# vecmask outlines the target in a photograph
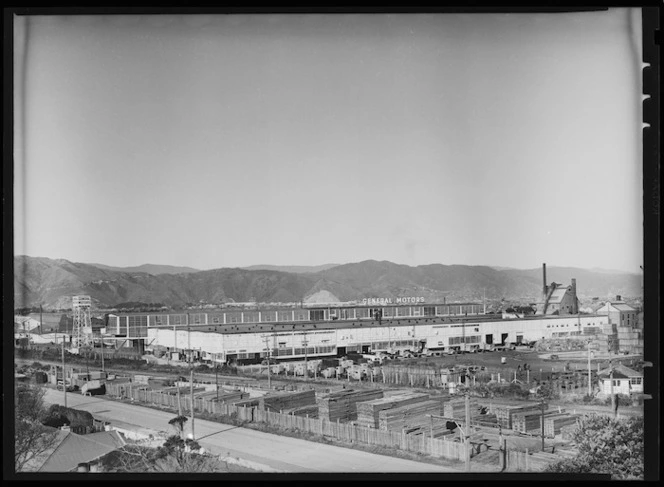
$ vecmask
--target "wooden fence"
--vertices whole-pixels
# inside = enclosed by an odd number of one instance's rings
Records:
[[[425,435],[409,435],[404,432],[378,430],[348,423],[334,422],[323,419],[267,411],[254,407],[237,407],[232,404],[217,402],[208,398],[194,397],[194,411],[217,415],[235,416],[238,420],[259,423],[263,423],[282,428],[291,429],[295,428],[315,435],[332,437],[339,440],[367,445],[390,447],[437,457],[462,461],[465,457],[465,446],[457,442]],[[178,395],[150,389],[143,385],[130,383],[120,384],[106,383],[106,393],[113,396],[132,399],[139,402],[178,410]],[[180,396],[180,408],[186,415],[191,409],[191,399],[188,394]]]

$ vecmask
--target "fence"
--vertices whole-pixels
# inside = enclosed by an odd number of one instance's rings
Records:
[[[326,436],[353,443],[361,443],[367,445],[388,447],[455,460],[463,460],[465,456],[465,444],[424,435],[409,435],[404,432],[378,430],[355,425],[349,423],[333,422],[323,419],[278,413],[262,410],[256,407],[237,407],[232,404],[223,403],[200,397],[194,397],[194,411],[203,412],[213,415],[235,416],[239,420],[266,424],[287,429],[297,429],[320,436]],[[145,385],[133,384],[114,384],[108,383],[106,389],[108,395],[131,399],[138,402],[175,409],[179,407],[184,412],[191,411],[191,399],[189,395],[180,395],[179,402],[176,395],[149,389]]]

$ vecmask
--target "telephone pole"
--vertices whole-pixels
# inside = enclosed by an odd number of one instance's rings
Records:
[[[67,393],[65,367],[65,342],[63,337],[62,348],[62,377],[64,396],[64,407],[67,408]]]
[[[544,452],[545,446],[544,425],[544,416],[545,406],[544,399],[542,399],[541,402],[541,442],[542,452]]]
[[[190,388],[191,410],[191,432],[192,440],[195,440],[194,429],[194,421],[195,417],[194,412],[194,397],[193,376],[194,378],[193,368],[191,368],[190,371]]]
[[[470,427],[470,406],[469,395],[470,394],[466,393],[465,398],[465,403],[466,431],[465,438],[466,442],[465,461],[465,468],[468,473],[470,470],[470,461],[471,455],[470,446],[470,434],[471,436]]]
[[[588,361],[587,365],[588,369],[588,396],[592,396],[592,384],[591,377],[592,373],[591,368],[591,352],[590,345],[591,341],[589,339],[588,344]]]
[[[270,337],[266,335],[264,337],[267,356],[267,371],[268,385],[268,389],[271,390],[271,362],[270,358],[269,339]]]
[[[308,381],[308,372],[307,361],[308,357],[307,352],[308,342],[306,338],[307,334],[306,332],[307,331],[303,332],[304,339],[302,343],[304,346],[304,381]]]

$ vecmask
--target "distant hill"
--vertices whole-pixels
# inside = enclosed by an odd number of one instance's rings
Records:
[[[261,303],[333,300],[348,301],[371,297],[423,296],[429,302],[482,301],[484,295],[488,299],[529,300],[533,302],[539,298],[542,287],[541,269],[518,270],[514,269],[497,270],[488,266],[474,266],[433,264],[413,267],[390,262],[373,260],[333,266],[316,272],[286,272],[278,270],[253,270],[237,268],[226,268],[194,272],[164,273],[155,274],[136,270],[114,270],[109,267],[71,262],[66,260],[16,256],[14,283],[15,308],[43,305],[45,309],[65,309],[71,307],[71,296],[79,294],[91,295],[96,308],[109,308],[121,303],[160,303],[173,308],[206,304],[218,305],[223,303],[257,301]],[[579,296],[609,298],[619,295],[626,297],[642,297],[641,276],[636,274],[596,272],[582,269],[547,266],[547,281],[567,285],[576,277]]]
[[[167,274],[174,274],[187,273],[200,272],[200,269],[197,269],[189,267],[182,267],[165,265],[145,264],[133,267],[115,267],[98,264],[92,263],[94,264],[88,264],[99,268],[120,272],[142,272],[154,275]]]
[[[323,264],[325,265],[311,266],[289,266],[267,265],[257,265],[246,267],[242,267],[242,269],[249,270],[267,270],[284,272],[297,273],[313,273],[318,272],[332,268],[337,266],[340,264]]]

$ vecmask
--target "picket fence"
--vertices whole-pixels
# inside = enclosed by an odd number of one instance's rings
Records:
[[[325,436],[352,443],[360,443],[365,445],[389,447],[428,455],[435,457],[462,461],[465,457],[465,446],[461,443],[439,438],[434,438],[425,434],[417,435],[410,435],[403,432],[378,430],[348,423],[334,422],[320,418],[313,418],[267,411],[256,407],[240,407],[200,397],[194,397],[194,411],[207,413],[213,415],[233,416],[242,421],[261,423],[287,429],[295,429],[320,436]],[[132,383],[117,384],[107,383],[106,394],[117,397],[131,399],[137,402],[164,407],[175,410],[179,408],[185,414],[191,410],[191,397],[181,393],[179,406],[177,395],[150,389],[146,386]]]

